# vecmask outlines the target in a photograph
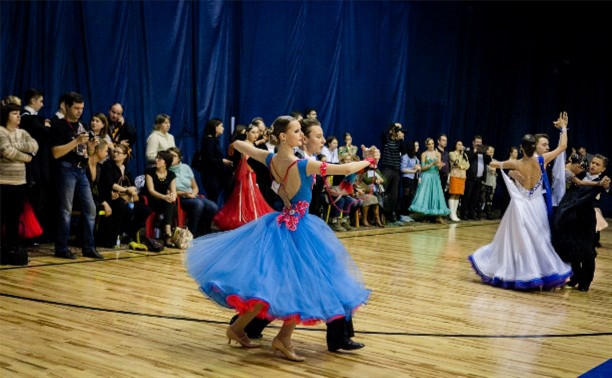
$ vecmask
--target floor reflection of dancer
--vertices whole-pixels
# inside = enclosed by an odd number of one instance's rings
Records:
[[[329,321],[339,317],[350,318],[357,307],[365,303],[369,295],[362,282],[361,274],[344,247],[331,230],[320,218],[306,213],[311,195],[312,176],[316,174],[347,175],[374,165],[380,154],[375,148],[367,150],[368,160],[335,166],[315,161],[296,159],[293,149],[301,144],[303,137],[299,122],[290,117],[279,117],[273,124],[273,134],[280,143],[277,155],[256,148],[245,142],[236,142],[236,149],[267,165],[279,185],[279,194],[285,206],[282,212],[270,213],[233,231],[205,236],[195,240],[186,257],[187,269],[205,294],[222,306],[236,309],[241,315],[226,331],[227,338],[247,348],[255,348],[261,346],[252,343],[245,332],[245,326],[255,317],[284,320],[283,325],[272,343],[273,349],[281,351],[289,360],[302,361],[291,346],[291,336],[297,323],[312,324],[320,320]]]
[[[247,162],[248,156],[235,151],[234,154],[241,154],[235,174],[235,183],[233,191],[229,199],[224,206],[215,216],[213,222],[222,230],[231,230],[239,227],[264,215],[273,211],[264,198],[258,187],[255,173]],[[257,140],[259,133],[258,128],[252,125],[246,126],[246,141],[252,145]]]
[[[546,164],[558,156],[567,147],[567,115],[564,111],[554,125],[561,130],[561,142],[555,150],[534,158],[536,145],[535,136],[528,134],[524,136],[521,145],[523,158],[517,161],[495,162],[490,163],[492,168],[510,169],[518,171],[522,177],[521,183],[513,183],[504,172],[502,173],[511,197],[511,201],[503,217],[492,243],[478,249],[469,259],[475,271],[485,283],[509,289],[525,290],[541,288],[548,289],[563,285],[572,274],[570,266],[562,261],[553,248],[551,242],[549,221],[547,216],[552,206],[548,210],[542,195]]]

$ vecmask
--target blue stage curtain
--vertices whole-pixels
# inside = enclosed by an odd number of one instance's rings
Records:
[[[146,138],[150,134],[156,113],[171,115],[172,132],[188,161],[199,144],[206,120],[214,116],[225,120],[226,134],[221,142],[227,146],[231,116],[239,123],[248,123],[254,116],[262,116],[269,126],[276,116],[312,107],[317,110],[327,135],[336,135],[343,145],[342,132],[351,131],[355,144],[379,143],[381,131],[391,122],[402,122],[408,130],[407,139],[423,140],[444,131],[451,142],[459,138],[469,146],[475,133],[483,136],[485,144],[497,146],[496,158],[505,159],[508,146],[518,144],[523,133],[550,132],[553,147],[558,140],[551,123],[562,109],[570,113],[570,144],[589,146],[589,151],[609,153],[612,74],[604,54],[612,42],[605,4],[587,3],[336,1],[123,1],[1,2],[0,95],[21,94],[31,86],[44,91],[46,106],[41,113],[52,116],[61,93],[75,90],[86,96],[85,123],[95,111],[106,112],[115,100],[124,104],[125,118],[138,129],[137,166],[142,171]]]

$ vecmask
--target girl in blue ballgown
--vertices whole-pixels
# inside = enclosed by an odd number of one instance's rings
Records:
[[[446,205],[444,195],[441,184],[439,169],[443,167],[445,163],[441,162],[441,154],[434,149],[434,142],[432,138],[427,138],[425,142],[427,150],[422,153],[421,158],[421,180],[418,185],[416,193],[409,210],[428,216],[436,216],[437,223],[444,223],[441,217],[449,214],[450,210]]]
[[[310,324],[320,321],[329,321],[342,317],[350,318],[355,310],[367,300],[369,292],[364,286],[360,272],[346,250],[328,226],[318,217],[307,214],[315,174],[347,175],[375,165],[380,153],[373,147],[364,151],[368,157],[365,161],[334,165],[312,160],[298,160],[293,149],[301,146],[303,139],[300,123],[291,117],[282,116],[273,123],[273,134],[279,144],[278,153],[273,154],[242,141],[233,142],[238,151],[267,165],[278,187],[278,193],[284,203],[283,211],[269,213],[232,231],[205,236],[195,240],[187,252],[186,265],[188,271],[206,295],[222,306],[236,309],[241,316],[226,330],[226,337],[249,349],[262,346],[251,342],[243,329],[254,317],[285,320],[272,344],[273,348],[281,351],[289,360],[302,361],[291,345],[291,335],[297,323]]]

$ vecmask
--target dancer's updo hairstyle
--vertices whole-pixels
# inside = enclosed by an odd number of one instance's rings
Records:
[[[306,137],[309,137],[311,130],[311,128],[317,126],[321,126],[321,124],[318,120],[314,119],[302,119],[300,122],[301,126],[301,130]]]
[[[272,133],[270,136],[270,141],[275,145],[280,145],[280,134],[286,132],[289,124],[296,119],[290,116],[280,116],[273,122],[272,127]]]
[[[536,141],[535,137],[531,134],[527,134],[522,138],[521,145],[521,146],[526,156],[529,157],[533,156],[534,153],[536,149]]]

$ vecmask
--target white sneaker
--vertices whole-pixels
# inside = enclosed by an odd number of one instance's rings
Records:
[[[403,216],[400,216],[400,221],[404,223],[414,222],[414,219],[409,216],[405,215],[401,215]]]

